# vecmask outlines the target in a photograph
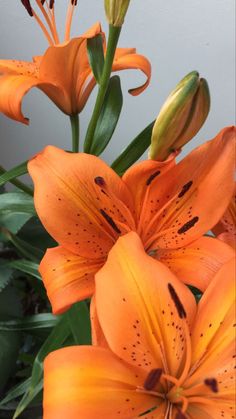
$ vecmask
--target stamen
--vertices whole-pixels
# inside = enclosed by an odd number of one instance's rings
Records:
[[[151,176],[147,179],[146,184],[148,187],[154,179],[159,175],[160,175],[161,171],[159,170],[155,172],[151,175],[149,175]]]
[[[50,0],[49,4],[49,8],[52,9],[53,9],[54,5],[54,0]]]
[[[186,312],[175,290],[173,286],[169,283],[168,284],[168,289],[171,297],[176,307],[179,317],[182,319],[187,317]]]
[[[33,11],[29,0],[21,0],[21,2],[26,9],[28,13],[32,18],[33,16]]]
[[[162,373],[162,369],[152,369],[149,373],[144,383],[144,389],[148,390],[152,390],[156,385],[159,381],[161,377]]]
[[[187,419],[186,415],[181,411],[179,410],[175,417],[175,419]]]
[[[55,29],[55,26],[51,19],[48,15],[43,6],[45,1],[44,0],[42,4],[42,0],[36,0],[37,3],[46,21],[51,32],[53,38],[55,42],[55,43],[59,43],[59,40],[57,32]],[[52,11],[49,10],[50,13],[51,12]],[[51,17],[51,13],[50,14]]]
[[[219,391],[218,387],[218,383],[216,379],[214,378],[208,378],[204,380],[205,385],[209,387],[210,387],[211,391],[215,393],[217,393]]]
[[[182,226],[177,232],[178,234],[182,234],[184,233],[193,227],[194,227],[194,225],[198,222],[199,218],[200,217],[196,216],[194,217],[189,221]]]
[[[116,233],[121,234],[121,231],[117,226],[113,219],[102,209],[100,209],[100,212],[105,219],[113,229]]]
[[[41,20],[35,12],[33,10],[33,15],[35,19],[39,25],[48,41],[50,45],[54,45],[54,42],[50,35],[45,26]]]
[[[159,397],[165,399],[165,395],[161,393],[154,391],[150,390],[146,390],[145,388],[139,386],[136,388],[136,392],[149,395],[154,395],[152,396]]]
[[[72,0],[68,7],[67,14],[66,18],[65,31],[64,41],[67,42],[70,40],[70,36],[72,20],[75,6],[77,5],[77,1],[74,1]]]
[[[194,181],[190,181],[184,185],[181,191],[178,196],[178,198],[179,198],[183,197],[190,188],[192,186],[193,182]]]
[[[195,396],[197,397],[189,397],[188,400],[189,403],[199,403],[207,405],[213,406],[215,405],[215,401],[208,398],[208,399],[203,397],[199,397]]]

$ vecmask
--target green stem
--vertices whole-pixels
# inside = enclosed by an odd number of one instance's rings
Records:
[[[72,150],[75,154],[76,153],[79,151],[79,115],[77,114],[75,115],[71,115],[70,118],[71,123],[72,139]]]
[[[89,154],[91,147],[97,123],[101,110],[108,85],[112,68],[115,53],[121,30],[121,27],[115,27],[109,24],[109,34],[106,54],[105,59],[104,66],[97,96],[95,105],[91,119],[88,128],[84,144],[84,151]]]
[[[19,189],[23,191],[28,194],[28,195],[33,196],[33,189],[29,187],[22,182],[17,179],[12,179],[8,181]],[[0,168],[0,175],[5,173],[7,172],[1,165]]]

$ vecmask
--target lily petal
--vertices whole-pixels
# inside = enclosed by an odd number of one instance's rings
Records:
[[[88,59],[87,52],[87,39],[94,37],[99,34],[102,33],[100,24],[96,23],[92,28],[79,38],[75,38],[66,43],[49,47],[44,55],[40,65],[39,74],[39,78],[49,84],[59,86],[64,93],[61,97],[57,95],[53,96],[46,86],[42,89],[56,104],[61,110],[69,115],[77,114],[83,109],[79,101],[80,97],[80,93],[88,76],[91,75],[91,70]],[[87,94],[86,100],[88,99],[89,93]],[[83,107],[85,104],[85,99],[83,102]]]
[[[221,131],[215,139],[204,144],[193,151],[177,165],[155,181],[151,182],[148,198],[150,205],[152,202],[152,211],[143,211],[143,215],[140,221],[139,231],[141,227],[145,232],[143,239],[146,250],[151,250],[157,248],[179,248],[187,245],[200,237],[215,225],[225,211],[232,195],[234,186],[233,176],[234,170],[234,152],[236,127],[228,127]]]
[[[168,266],[171,271],[182,281],[186,284],[192,285],[202,291],[205,291],[210,282],[222,265],[234,257],[234,252],[232,248],[226,244],[215,238],[207,237],[203,237],[186,246],[179,249],[161,250],[163,249],[158,250],[154,256],[156,258]]]
[[[233,376],[235,344],[234,342],[235,336],[234,324],[235,312],[235,258],[223,265],[212,281],[202,297],[198,306],[198,310],[192,332],[192,374],[186,383],[186,387],[204,381],[204,379],[213,377],[217,380],[219,387],[219,395],[233,393],[234,381],[229,377]]]
[[[215,235],[221,240],[224,241],[230,245],[231,245],[231,247],[235,248],[236,244],[236,186],[234,192],[234,193],[229,204],[229,205],[224,214],[220,220],[212,230]]]
[[[151,65],[147,58],[141,55],[134,53],[137,51],[134,49],[120,49],[118,48],[115,55],[114,61],[112,67],[112,71],[117,71],[129,69],[137,69],[142,71],[146,76],[147,80],[142,86],[128,90],[130,91],[128,92],[134,96],[138,95],[144,91],[150,83],[151,73]]]
[[[109,347],[105,337],[98,319],[96,306],[95,297],[94,295],[91,300],[90,307],[90,316],[91,324],[92,340],[92,344],[93,346],[97,346],[107,348]]]
[[[116,173],[100,159],[94,156],[82,153],[76,154],[69,153],[52,146],[48,146],[28,163],[28,170],[34,181],[35,187],[35,206],[38,214],[47,231],[56,239],[58,243],[75,254],[91,259],[104,258],[119,235],[135,228],[134,221],[132,214],[132,201],[128,189]]]
[[[96,275],[95,279],[96,285],[96,301],[98,317],[106,339],[110,347],[119,357],[132,365],[136,365],[148,371],[154,368],[161,368],[175,376],[178,374],[181,362],[185,355],[185,346],[182,329],[182,323],[168,289],[168,283],[174,288],[185,308],[190,325],[195,312],[196,305],[193,295],[164,265],[145,254],[140,238],[136,233],[131,232],[120,238],[110,252],[106,264]]]
[[[53,313],[59,314],[65,311],[74,303],[89,297],[94,293],[94,274],[102,265],[104,261],[91,260],[78,256],[62,247],[59,247],[48,249],[41,262],[39,267],[39,271],[42,277],[47,293],[47,294],[52,306]]]
[[[136,216],[137,220],[140,218],[142,209],[143,207],[146,212],[151,211],[151,206],[152,202],[149,201],[148,196],[149,189],[148,186],[168,170],[172,168],[175,164],[175,158],[176,154],[173,153],[166,161],[162,162],[151,160],[146,160],[139,163],[135,164],[128,169],[123,175],[122,179],[128,187],[131,193],[133,198]]]
[[[0,111],[10,118],[28,125],[29,119],[24,117],[21,110],[21,106],[24,95],[32,88],[38,86],[40,83],[36,78],[28,76],[14,75],[10,75],[0,76]]]
[[[62,419],[66,417],[73,419],[84,418],[82,419],[106,418],[113,419],[117,418],[128,419],[136,417],[160,403],[158,399],[146,394],[142,394],[136,391],[136,387],[142,384],[144,377],[139,369],[126,364],[121,361],[108,350],[102,348],[87,346],[62,348],[48,355],[44,364],[44,419]]]

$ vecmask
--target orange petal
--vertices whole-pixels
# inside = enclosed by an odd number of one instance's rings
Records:
[[[16,75],[20,75],[30,77],[36,77],[37,79],[38,73],[38,65],[36,61],[32,63],[30,62],[21,61],[17,60],[0,60],[0,74],[6,75],[7,74]]]
[[[78,256],[62,247],[55,247],[57,248],[48,249],[40,264],[39,271],[42,277],[47,293],[49,299],[52,305],[53,313],[59,314],[65,311],[74,303],[89,297],[94,293],[94,274],[102,265],[104,261],[97,261],[91,260]]]
[[[214,140],[208,142],[199,147],[192,152],[178,164],[150,185],[150,189],[148,197],[148,211],[143,211],[138,231],[145,231],[142,236],[146,250],[152,250],[156,248],[179,248],[185,246],[200,237],[215,225],[225,211],[232,195],[234,186],[233,176],[234,166],[235,128],[229,127],[221,131]]]
[[[117,71],[129,69],[137,69],[142,71],[147,77],[147,81],[141,86],[137,88],[130,89],[129,92],[134,96],[138,95],[146,89],[150,82],[151,72],[151,65],[147,58],[141,55],[135,53],[136,49],[117,49],[112,68],[112,71]]]
[[[104,258],[119,235],[135,228],[132,212],[132,202],[128,189],[116,173],[100,159],[94,156],[82,153],[76,154],[69,153],[52,146],[48,146],[31,160],[28,165],[29,172],[33,179],[35,186],[35,207],[42,222],[49,233],[55,238],[58,243],[75,254],[92,259],[99,259]]]
[[[179,249],[161,250],[163,249],[157,250],[155,257],[167,265],[172,272],[182,281],[197,288],[202,291],[205,291],[211,280],[220,268],[221,266],[234,257],[234,252],[231,247],[217,239],[209,237],[203,237],[186,246]]]
[[[81,37],[73,39],[66,43],[49,47],[44,55],[40,65],[39,77],[42,80],[53,85],[59,86],[64,93],[64,96],[56,96],[52,97],[52,93],[48,90],[47,86],[42,89],[57,105],[62,111],[70,115],[79,113],[84,105],[88,97],[91,90],[87,91],[87,97],[83,99],[83,104],[80,103],[80,96],[89,75],[91,75],[91,70],[88,59],[87,50],[87,39],[94,37],[101,33],[101,26],[97,23]]]
[[[146,212],[149,211],[149,205],[151,210],[150,203],[148,197],[148,193],[150,188],[148,186],[157,181],[160,176],[175,165],[175,154],[173,153],[166,161],[160,162],[152,160],[148,160],[135,164],[128,169],[123,176],[122,179],[128,187],[132,195],[134,203],[136,216],[137,220],[140,218],[142,209]]]
[[[122,362],[108,350],[102,348],[87,346],[76,346],[61,349],[50,354],[46,359],[44,365],[44,419],[63,419],[67,417],[71,419],[76,419],[81,418],[85,419],[106,418],[113,419],[117,418],[128,419],[138,416],[156,406],[160,403],[158,398],[137,392],[135,387],[142,386],[146,376],[138,369]]]
[[[95,297],[94,295],[91,300],[90,308],[90,312],[92,339],[92,343],[94,346],[105,347],[103,348],[108,348],[108,344],[105,337],[98,319],[96,306]]]
[[[28,119],[24,117],[21,110],[22,100],[25,94],[32,88],[39,85],[40,83],[36,78],[28,76],[14,75],[5,75],[0,77],[0,112],[4,113],[8,117],[25,124],[29,123]]]
[[[191,419],[213,419],[211,418],[218,419],[224,418],[226,419],[230,419],[234,417],[235,408],[235,404],[234,401],[224,401],[220,397],[218,401],[216,398],[212,398],[211,403],[212,401],[212,403],[208,405],[203,405],[205,404],[194,402],[196,403],[191,403],[187,411],[188,414]]]
[[[185,308],[190,325],[197,307],[192,293],[161,263],[148,256],[144,251],[141,240],[136,233],[131,232],[119,239],[110,252],[106,264],[95,276],[96,288],[96,301],[98,317],[106,339],[110,347],[120,358],[133,365],[137,365],[149,371],[154,368],[162,368],[175,376],[180,370],[181,362],[185,354],[184,350],[185,344],[182,329],[182,322],[177,313],[176,307],[170,295],[168,284],[173,286]]]
[[[232,393],[233,380],[229,378],[233,376],[235,343],[234,344],[235,335],[234,324],[235,312],[235,260],[231,258],[231,261],[227,262],[218,272],[203,295],[198,306],[198,311],[192,331],[192,374],[186,384],[187,387],[202,381],[206,378],[214,378],[218,381],[219,389],[219,396],[226,395]]]
[[[224,214],[220,220],[212,230],[215,235],[218,236],[219,239],[224,241],[230,245],[234,248],[235,248],[236,244],[236,204],[235,206],[236,198],[236,186],[235,189],[229,205]]]

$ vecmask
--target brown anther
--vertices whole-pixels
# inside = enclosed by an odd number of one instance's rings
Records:
[[[149,391],[154,389],[156,385],[159,381],[161,377],[162,373],[162,369],[152,369],[148,374],[148,375],[144,383],[144,389]]]
[[[97,178],[94,178],[95,185],[96,184],[99,186],[103,186],[105,185],[105,181],[103,177],[99,176],[95,177]]]
[[[218,383],[216,379],[214,378],[208,378],[204,380],[204,384],[210,388],[212,392],[217,393],[219,391],[218,388]]]
[[[54,3],[55,0],[50,0],[49,7],[51,9],[53,9]]]
[[[102,209],[100,209],[100,212],[104,218],[106,220],[116,233],[120,234],[121,232],[121,231],[115,223],[113,219]]]
[[[21,0],[21,2],[26,9],[28,13],[32,18],[33,15],[33,10],[32,8],[29,0]]]
[[[71,4],[75,6],[77,5],[77,0],[71,0]]]
[[[182,319],[187,317],[186,312],[173,286],[169,283],[168,284],[168,289],[171,297],[173,301],[178,312],[179,317]]]

